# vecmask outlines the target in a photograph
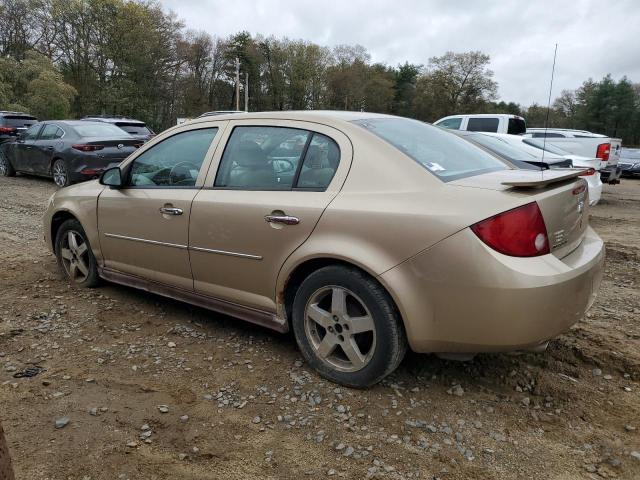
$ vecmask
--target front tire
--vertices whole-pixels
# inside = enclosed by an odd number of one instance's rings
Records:
[[[68,169],[65,162],[61,159],[57,159],[53,164],[52,169],[52,174],[54,182],[58,187],[62,188],[70,185],[71,183],[69,174]]]
[[[296,341],[306,361],[324,377],[339,384],[356,388],[363,388],[373,385],[394,371],[401,362],[407,350],[407,341],[400,316],[391,297],[377,281],[358,269],[341,266],[329,266],[316,271],[302,282],[294,299],[292,321]]]
[[[14,177],[16,174],[16,172],[5,153],[0,148],[0,175],[7,177]]]
[[[57,231],[55,241],[55,252],[58,263],[68,279],[75,285],[85,288],[91,288],[99,285],[99,278],[97,268],[97,263],[86,235],[80,223],[74,219],[69,219],[64,222]]]

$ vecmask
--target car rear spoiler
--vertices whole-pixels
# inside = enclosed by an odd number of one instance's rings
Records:
[[[540,173],[535,175],[526,175],[519,179],[511,179],[501,182],[502,185],[519,188],[542,188],[554,183],[564,182],[565,181],[579,176],[588,169],[576,168],[563,169],[559,168],[540,171]]]

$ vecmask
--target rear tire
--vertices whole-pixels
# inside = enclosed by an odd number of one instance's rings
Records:
[[[293,330],[298,345],[307,362],[324,377],[336,383],[355,388],[364,388],[375,384],[394,371],[401,362],[408,348],[402,321],[393,301],[384,288],[370,276],[355,268],[340,266],[329,266],[315,271],[302,282],[295,296],[292,315]]]
[[[55,252],[58,263],[68,279],[75,285],[85,288],[91,288],[99,285],[99,277],[97,267],[97,263],[86,235],[79,221],[72,219],[68,219],[59,228],[56,234],[55,243]]]
[[[0,175],[7,177],[13,177],[17,174],[3,150],[0,147]]]
[[[52,166],[52,174],[54,182],[58,187],[62,188],[70,185],[71,183],[67,166],[65,161],[61,159],[56,159]]]

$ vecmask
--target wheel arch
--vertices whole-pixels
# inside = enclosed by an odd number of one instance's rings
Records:
[[[59,210],[53,214],[50,225],[51,245],[52,251],[55,251],[55,241],[57,233],[61,225],[66,221],[72,219],[77,221],[82,224],[77,216],[72,213],[68,210]]]
[[[393,290],[383,279],[383,278],[364,265],[335,256],[325,255],[304,259],[289,269],[286,275],[286,277],[278,291],[277,298],[278,306],[280,315],[285,318],[289,328],[291,328],[292,310],[294,297],[297,291],[304,279],[314,272],[322,268],[334,265],[357,269],[371,278],[381,286],[389,296],[394,305],[397,313],[401,320],[402,327],[406,332],[406,327],[403,312]]]

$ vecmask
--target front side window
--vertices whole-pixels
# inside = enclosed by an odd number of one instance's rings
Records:
[[[264,126],[242,126],[235,127],[227,143],[215,181],[215,187],[225,188],[259,190],[290,190],[294,182],[301,158],[308,148],[312,133],[306,130],[291,128]]]
[[[189,187],[194,186],[207,152],[219,128],[204,128],[175,134],[150,148],[138,156],[133,162],[131,168],[129,185],[140,187]]]
[[[469,118],[467,125],[467,131],[491,132],[495,133],[498,131],[499,123],[499,119],[495,118]]]
[[[375,118],[371,119],[358,120],[353,122],[386,141],[442,180],[448,181],[494,171],[507,169],[506,164],[483,150],[460,138],[454,134],[419,121],[403,118]]]
[[[35,124],[26,130],[22,135],[22,139],[25,140],[35,140],[37,137],[42,125],[40,124]]]
[[[462,118],[450,118],[437,123],[436,126],[438,126],[444,128],[453,129],[457,130],[460,129]]]

